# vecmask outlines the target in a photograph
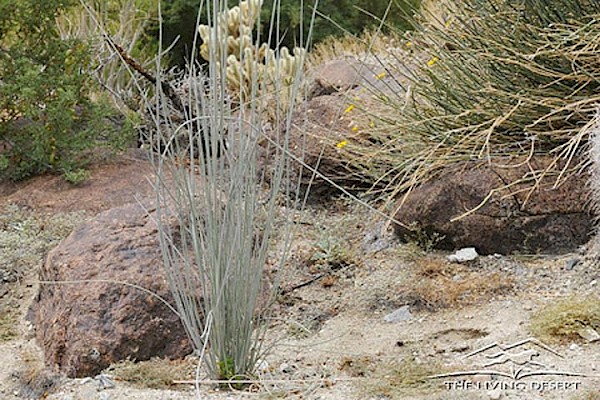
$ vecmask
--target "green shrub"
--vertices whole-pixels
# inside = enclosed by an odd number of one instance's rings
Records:
[[[83,183],[88,180],[90,176],[90,172],[88,170],[81,168],[74,170],[66,170],[63,172],[65,180],[73,185],[79,185]]]
[[[0,176],[17,180],[45,172],[72,171],[84,166],[90,161],[90,153],[84,151],[101,145],[114,146],[123,142],[127,129],[110,120],[117,115],[105,104],[91,102],[89,97],[94,88],[93,81],[89,75],[90,57],[86,44],[76,40],[61,40],[56,27],[55,17],[72,4],[73,0],[52,0],[41,2],[33,0],[0,2],[0,128],[0,140],[2,147],[0,158]]]

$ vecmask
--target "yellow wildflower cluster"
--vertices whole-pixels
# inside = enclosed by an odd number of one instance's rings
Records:
[[[437,56],[436,58],[435,56],[429,60],[427,64],[430,67],[434,66],[439,60]]]
[[[347,140],[343,140],[339,142],[336,145],[337,148],[340,149],[345,148],[343,147],[347,146],[348,142]]]

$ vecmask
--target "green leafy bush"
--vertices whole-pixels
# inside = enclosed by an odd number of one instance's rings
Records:
[[[105,145],[112,146],[122,143],[126,129],[113,121],[117,116],[113,110],[105,104],[90,101],[90,94],[93,90],[93,81],[86,72],[90,64],[90,56],[86,44],[76,40],[61,40],[57,31],[55,19],[61,12],[73,4],[73,0],[52,0],[41,2],[33,0],[17,1],[0,1],[0,144],[0,176],[17,180],[45,172],[71,171],[83,167],[90,159],[90,153],[85,150]]]

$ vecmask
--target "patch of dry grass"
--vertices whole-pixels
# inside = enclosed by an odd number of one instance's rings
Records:
[[[596,297],[579,298],[577,297],[569,297],[571,298],[562,299],[548,304],[532,316],[530,328],[533,334],[541,340],[560,342],[576,340],[583,340],[581,335],[584,329],[592,329],[600,333],[600,298]]]
[[[595,390],[593,391],[587,391],[584,393],[578,394],[570,398],[570,400],[600,400],[600,391]]]
[[[421,363],[412,358],[396,361],[378,361],[368,357],[357,357],[351,358],[347,357],[342,360],[339,368],[348,372],[351,376],[363,378],[358,381],[359,391],[365,398],[405,399],[407,395],[426,392],[433,389],[434,385],[428,376],[440,373],[440,367],[430,363]]]
[[[13,313],[6,313],[0,317],[0,342],[5,342],[17,338],[19,334],[17,329],[18,319]]]
[[[38,213],[13,205],[4,206],[0,215],[0,271],[4,276],[5,281],[14,281],[21,277],[23,272],[37,266],[41,263],[43,256],[63,239],[78,225],[86,218],[84,212],[62,213],[51,215]]]
[[[331,36],[316,44],[313,49],[309,52],[307,61],[308,67],[315,67],[332,60],[341,59],[345,57],[359,57],[367,53],[371,53],[380,54],[397,45],[402,41],[398,33],[390,32],[384,35],[373,30],[366,30],[359,36],[353,36],[348,34],[340,37],[336,36]]]
[[[158,389],[173,388],[173,381],[180,380],[188,380],[193,379],[196,366],[196,360],[189,358],[182,360],[170,360],[154,358],[152,360],[136,362],[130,360],[126,360],[113,365],[106,371],[117,380],[125,381],[137,387],[144,388]]]
[[[17,377],[19,386],[18,393],[20,398],[31,399],[42,399],[47,397],[49,393],[56,389],[62,378],[62,376],[42,367],[37,368],[33,367],[16,373],[15,377]]]
[[[45,398],[58,387],[63,377],[62,375],[53,371],[49,368],[46,368],[39,352],[30,346],[22,346],[19,352],[20,362],[19,369],[11,374],[16,381],[16,389],[19,398],[28,399],[40,399]]]
[[[489,272],[471,268],[467,265],[450,263],[445,260],[433,257],[423,257],[415,261],[416,268],[413,273],[412,279],[401,287],[402,298],[415,307],[433,310],[479,303],[492,297],[510,292],[514,283],[512,278],[496,272]]]

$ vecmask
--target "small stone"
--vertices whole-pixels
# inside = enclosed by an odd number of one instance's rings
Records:
[[[496,389],[491,391],[490,391],[486,394],[489,396],[490,400],[498,400],[502,398],[502,392],[500,389]]]
[[[459,263],[471,261],[475,260],[479,255],[474,247],[467,247],[457,251],[453,254],[447,257],[449,262]]]
[[[575,266],[579,263],[580,260],[577,258],[572,258],[574,259],[570,259],[565,262],[565,269],[569,271],[573,270]]]
[[[396,310],[391,313],[384,316],[384,321],[391,323],[393,323],[410,320],[412,317],[410,310],[408,305],[405,305]]]
[[[573,351],[580,351],[581,349],[581,347],[575,343],[572,343],[569,347],[570,350]]]
[[[267,361],[260,359],[256,361],[256,371],[258,371],[258,373],[265,373],[269,371],[269,365]]]
[[[284,362],[280,365],[279,370],[282,373],[290,373],[293,371],[293,367],[289,364]]]
[[[593,280],[590,282],[590,286],[595,286],[597,284],[597,280],[593,279],[595,280]]]
[[[577,331],[578,335],[590,343],[600,340],[600,335],[596,330],[589,326],[585,326]]]
[[[115,383],[113,381],[111,376],[110,375],[102,374],[98,374],[94,379],[96,380],[97,384],[98,390],[110,389],[115,387]]]

